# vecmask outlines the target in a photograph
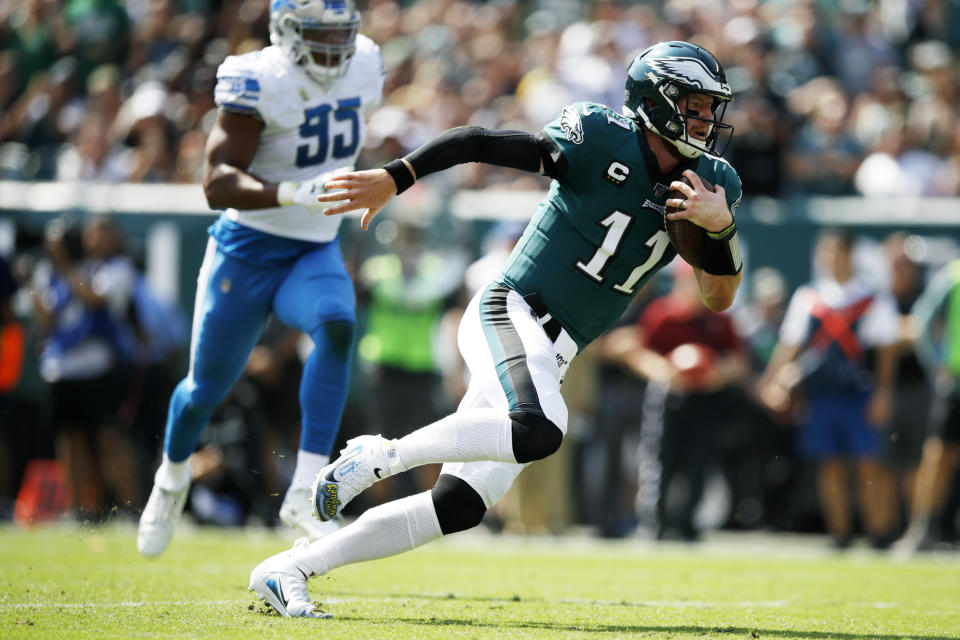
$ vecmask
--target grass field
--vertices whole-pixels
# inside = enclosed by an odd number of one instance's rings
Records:
[[[19,529],[0,527],[0,638],[348,638],[648,638],[790,638],[817,639],[960,638],[960,555],[923,555],[901,564],[864,549],[837,555],[822,548],[823,542],[764,536],[727,536],[694,546],[662,545],[636,540],[606,543],[586,538],[530,539],[464,534],[397,558],[347,567],[309,582],[312,596],[335,620],[284,619],[246,592],[249,572],[260,560],[290,544],[274,532],[186,528],[178,532],[170,549],[159,560],[142,559],[135,550],[135,531],[129,526]]]

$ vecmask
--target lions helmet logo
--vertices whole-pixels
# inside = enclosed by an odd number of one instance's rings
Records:
[[[569,141],[575,144],[581,144],[584,139],[583,129],[581,119],[575,107],[568,106],[563,109],[560,121],[560,126],[566,135]]]

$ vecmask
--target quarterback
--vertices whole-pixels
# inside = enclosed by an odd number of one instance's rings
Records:
[[[664,217],[687,219],[710,232],[697,278],[702,300],[714,311],[728,308],[740,283],[741,265],[733,215],[741,196],[741,182],[732,167],[714,154],[719,140],[732,129],[722,121],[725,105],[733,98],[721,66],[710,52],[686,42],[663,42],[643,51],[629,66],[623,114],[590,102],[566,106],[558,118],[536,134],[465,127],[451,130],[381,169],[337,175],[325,187],[339,192],[320,195],[330,215],[356,209],[366,210],[361,223],[364,229],[395,193],[401,193],[420,177],[464,162],[483,162],[547,175],[554,180],[498,278],[478,292],[466,310],[459,329],[459,348],[471,372],[470,385],[456,413],[394,441],[366,435],[350,440],[340,457],[323,470],[313,485],[317,518],[330,521],[350,499],[380,479],[426,463],[445,463],[434,489],[369,509],[353,523],[323,539],[270,557],[252,571],[250,588],[285,616],[327,617],[310,602],[305,578],[325,574],[345,564],[393,555],[479,524],[486,511],[504,495],[524,466],[558,450],[567,428],[567,412],[559,389],[570,359],[613,324],[647,280],[676,256],[664,228]],[[686,197],[666,199],[670,189],[677,189]],[[681,210],[666,215],[665,204]],[[707,190],[704,180],[718,186]]]
[[[316,197],[335,173],[352,169],[365,137],[365,113],[380,101],[385,75],[378,46],[358,33],[359,13],[351,0],[271,0],[269,26],[272,45],[253,53],[227,57],[218,70],[214,97],[220,111],[207,141],[204,192],[211,207],[226,210],[213,225],[198,279],[189,371],[171,395],[161,464],[140,521],[137,544],[142,555],[157,556],[167,547],[187,497],[191,478],[187,462],[213,412],[239,378],[271,311],[284,323],[309,335],[316,346],[305,363],[300,387],[301,437],[293,480],[282,502],[280,518],[315,539],[338,527],[312,518],[309,487],[315,475],[327,464],[345,404],[355,319],[355,295],[337,242],[339,219],[322,216]]]

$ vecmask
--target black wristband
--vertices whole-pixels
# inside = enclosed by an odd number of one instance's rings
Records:
[[[742,269],[742,265],[735,223],[732,224],[720,232],[710,232],[706,234],[708,239],[704,247],[702,258],[702,269],[707,273],[720,276],[727,275],[736,275]]]
[[[394,180],[397,190],[398,195],[402,193],[414,184],[415,179],[407,165],[400,159],[396,159],[386,164],[382,168],[387,171]]]

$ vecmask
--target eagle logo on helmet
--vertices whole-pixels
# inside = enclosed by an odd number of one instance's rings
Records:
[[[679,81],[689,86],[714,92],[731,93],[728,85],[718,82],[702,60],[695,58],[670,58],[663,57],[650,59],[648,64],[653,71],[660,76],[666,76]]]

